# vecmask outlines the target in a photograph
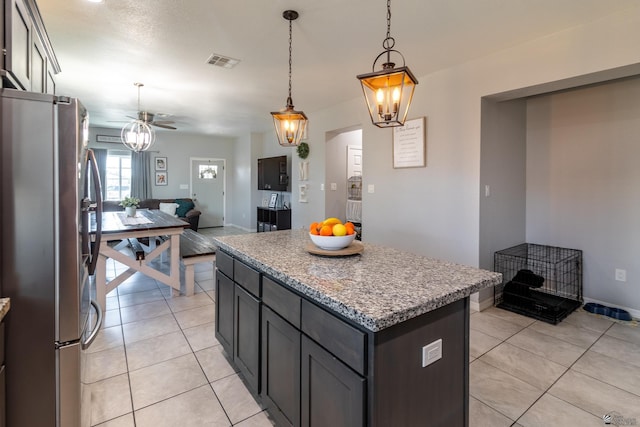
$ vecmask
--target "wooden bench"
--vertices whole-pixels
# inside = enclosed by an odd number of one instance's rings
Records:
[[[209,261],[213,262],[215,259],[216,248],[212,241],[200,234],[190,229],[185,229],[180,236],[180,257],[182,262],[185,267],[185,293],[188,297],[194,294],[194,264]]]

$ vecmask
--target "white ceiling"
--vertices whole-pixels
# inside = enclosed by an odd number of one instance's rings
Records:
[[[373,59],[383,50],[382,43],[386,33],[386,2],[369,0],[105,0],[101,5],[82,0],[38,0],[38,5],[62,70],[56,77],[58,93],[80,98],[90,112],[92,125],[119,128],[137,109],[137,90],[133,83],[142,81],[141,108],[152,113],[165,113],[180,131],[204,134],[233,136],[268,130],[272,125],[270,112],[284,108],[288,89],[288,22],[282,18],[282,11],[296,9],[301,16],[293,23],[293,99],[296,109],[304,110],[312,122],[315,111],[362,95],[356,75],[371,72]],[[623,9],[635,7],[638,0],[407,0],[392,2],[391,34],[417,79],[432,72],[605,16]],[[205,64],[212,52],[241,60],[233,70]]]

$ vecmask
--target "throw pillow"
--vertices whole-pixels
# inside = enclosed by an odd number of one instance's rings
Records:
[[[166,213],[175,217],[177,217],[176,210],[178,208],[178,204],[176,203],[159,203],[159,208],[161,211]]]
[[[185,217],[187,213],[195,207],[194,203],[190,200],[182,199],[177,199],[174,201],[178,204],[178,208],[176,209],[176,213],[178,217],[183,218]]]

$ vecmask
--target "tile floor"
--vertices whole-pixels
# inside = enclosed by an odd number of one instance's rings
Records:
[[[138,273],[108,295],[104,327],[90,349],[89,360],[94,401],[91,424],[103,427],[223,426],[272,427],[267,415],[244,387],[239,376],[225,358],[220,345],[214,337],[214,265],[204,263],[196,265],[196,294],[191,297],[171,297],[167,287]],[[575,312],[558,325],[554,326],[496,308],[471,314],[470,377],[470,426],[602,426],[604,414],[612,414],[619,421],[640,424],[640,328],[622,324],[581,311]],[[205,229],[203,234],[231,234],[242,230]],[[123,266],[111,263],[111,275]]]

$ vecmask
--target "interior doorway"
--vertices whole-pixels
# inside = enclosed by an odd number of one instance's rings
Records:
[[[325,216],[353,220],[354,185],[361,186],[363,170],[362,137],[362,128],[351,129],[332,132],[327,136],[325,155]],[[361,201],[357,200],[357,214],[361,215]],[[354,182],[353,177],[360,177],[358,182]]]
[[[192,196],[197,209],[201,211],[201,215],[199,221],[199,228],[216,227],[220,227],[224,226],[226,197],[226,170],[225,166],[226,162],[224,159],[204,158],[191,158],[190,184]]]

